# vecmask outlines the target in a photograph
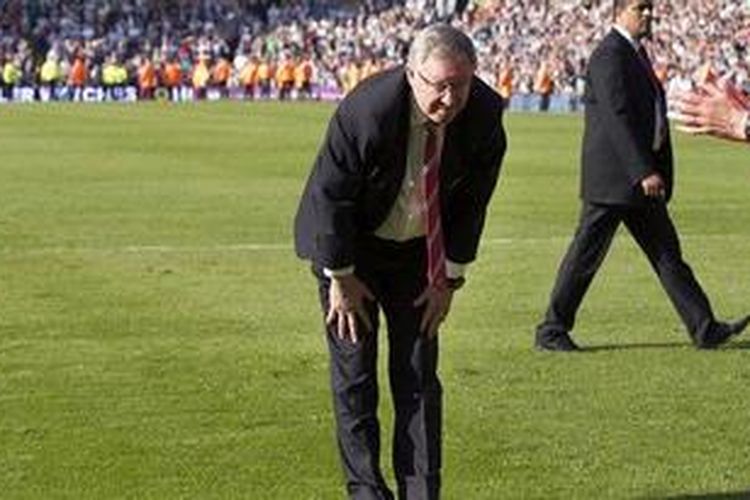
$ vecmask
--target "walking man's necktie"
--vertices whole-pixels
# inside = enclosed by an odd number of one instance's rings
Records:
[[[638,53],[650,80],[653,86],[656,93],[660,94],[662,87],[661,83],[656,76],[650,59],[644,47],[641,45],[638,49]]]
[[[650,59],[644,47],[640,45],[637,51],[639,56],[640,61],[644,67],[654,91],[656,98],[656,107],[657,111],[655,129],[655,135],[653,145],[653,150],[658,150],[662,144],[666,134],[666,104],[662,85],[655,73]]]
[[[423,174],[425,201],[427,247],[428,259],[428,284],[442,286],[446,281],[446,274],[445,253],[440,211],[439,180],[440,157],[437,145],[437,132],[431,127],[427,127],[424,154],[424,161],[425,165]]]

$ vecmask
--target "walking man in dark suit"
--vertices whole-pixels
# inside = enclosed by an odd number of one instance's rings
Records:
[[[338,445],[351,499],[394,499],[382,476],[379,463],[380,431],[377,415],[378,393],[376,370],[378,315],[382,309],[388,326],[388,372],[395,416],[392,457],[399,499],[438,499],[440,490],[442,389],[437,374],[439,326],[449,312],[454,291],[463,283],[466,266],[475,259],[489,201],[495,187],[506,146],[501,98],[474,75],[477,61],[471,40],[457,29],[438,23],[419,32],[409,50],[407,66],[388,70],[362,82],[341,102],[332,119],[302,196],[295,223],[296,253],[312,262],[326,324]]]
[[[750,315],[734,323],[716,322],[708,299],[682,256],[678,236],[667,209],[673,186],[673,161],[663,88],[655,75],[640,41],[650,35],[653,10],[652,0],[622,0],[615,3],[616,23],[592,54],[588,65],[585,92],[585,125],[582,154],[581,195],[583,202],[578,228],[559,269],[546,315],[536,332],[536,347],[542,350],[574,351],[579,349],[569,335],[579,306],[610,245],[619,223],[624,224],[648,258],[662,285],[685,325],[695,346],[699,348],[715,348],[743,330],[750,321]]]

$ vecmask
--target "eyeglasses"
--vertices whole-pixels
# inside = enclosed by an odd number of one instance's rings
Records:
[[[472,78],[462,80],[450,81],[433,81],[428,78],[418,70],[412,69],[411,71],[415,74],[429,87],[438,95],[445,95],[449,90],[454,93],[459,93],[466,90],[471,85]]]

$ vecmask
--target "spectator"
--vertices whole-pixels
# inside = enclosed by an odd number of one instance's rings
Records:
[[[545,112],[549,110],[551,96],[554,88],[554,81],[552,77],[552,73],[547,62],[546,61],[542,61],[537,71],[534,82],[534,91],[539,97],[539,110]]]
[[[141,55],[137,70],[137,80],[139,95],[139,99],[149,100],[153,99],[157,84],[157,76],[156,69],[152,61],[147,57]]]
[[[56,100],[56,90],[61,78],[61,70],[57,54],[51,50],[41,67],[39,77],[40,87],[39,92],[47,97],[45,100],[42,96],[43,101],[49,99]]]
[[[15,88],[21,81],[22,75],[20,62],[17,57],[6,57],[6,60],[2,68],[3,96],[8,100],[12,100]]]
[[[504,107],[508,108],[513,91],[513,80],[514,74],[513,67],[509,59],[507,57],[503,64],[499,67],[496,85],[497,90],[499,94],[503,99]]]
[[[183,80],[182,70],[181,66],[176,57],[171,57],[163,64],[162,75],[162,79],[161,83],[167,88],[170,99],[176,99],[177,97],[176,93],[178,92]]]
[[[71,98],[74,100],[80,100],[82,95],[82,91],[88,80],[88,71],[86,59],[83,51],[79,49],[75,54],[68,78],[68,84],[72,92]]]
[[[278,91],[278,100],[284,100],[289,99],[294,86],[294,78],[295,66],[293,61],[289,55],[285,54],[280,63],[276,72],[276,84]]]
[[[308,99],[312,97],[312,86],[313,72],[314,70],[313,65],[309,58],[299,57],[294,71],[295,87],[298,99]]]
[[[204,53],[199,56],[198,61],[193,70],[192,77],[192,85],[195,97],[198,100],[204,100],[207,96],[207,90],[211,77],[209,66],[209,56]]]
[[[258,59],[255,55],[250,57],[242,68],[240,74],[240,81],[244,89],[244,97],[247,99],[254,99],[255,95],[255,90],[258,78]]]
[[[211,69],[211,83],[213,88],[218,92],[221,97],[228,97],[228,87],[230,82],[230,78],[232,74],[232,67],[227,58],[222,55]]]
[[[267,99],[271,98],[273,77],[275,72],[274,67],[270,61],[266,58],[260,60],[257,71],[257,83],[258,83],[260,98]]]

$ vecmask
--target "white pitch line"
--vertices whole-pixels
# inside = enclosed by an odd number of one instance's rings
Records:
[[[49,255],[77,253],[81,254],[128,253],[192,253],[234,252],[294,251],[293,244],[271,243],[239,243],[237,244],[224,244],[200,246],[162,245],[129,245],[121,247],[68,247],[64,246],[32,248],[0,248],[0,255]],[[482,244],[491,245],[506,245],[516,243],[527,243],[544,242],[564,239],[561,237],[551,237],[547,238],[522,238],[518,239],[504,238],[494,238],[482,240]]]
[[[25,249],[21,248],[6,248],[0,249],[0,255],[47,255],[70,254],[78,253],[83,254],[130,253],[200,253],[223,252],[252,252],[275,251],[291,251],[293,248],[291,244],[257,243],[247,243],[245,244],[211,245],[203,246],[159,245],[131,245],[120,247],[46,247]]]
[[[15,255],[47,255],[82,254],[133,253],[188,253],[245,252],[270,252],[279,251],[290,252],[294,251],[292,243],[236,243],[199,246],[161,245],[128,245],[121,247],[68,247],[64,246],[33,248],[0,248],[0,255],[10,256]],[[486,238],[481,241],[481,245],[498,246],[521,244],[534,244],[554,242],[567,242],[572,239],[572,235],[566,236],[533,237],[511,238]],[[740,234],[698,234],[681,236],[681,240],[693,241],[722,239],[727,240],[745,240],[750,239],[750,235]]]
[[[138,253],[139,252],[172,252],[191,251],[200,252],[223,251],[268,251],[293,250],[292,244],[272,243],[240,243],[238,244],[212,245],[208,246],[190,246],[168,245],[147,245],[143,246],[133,245],[124,247],[121,251]]]

